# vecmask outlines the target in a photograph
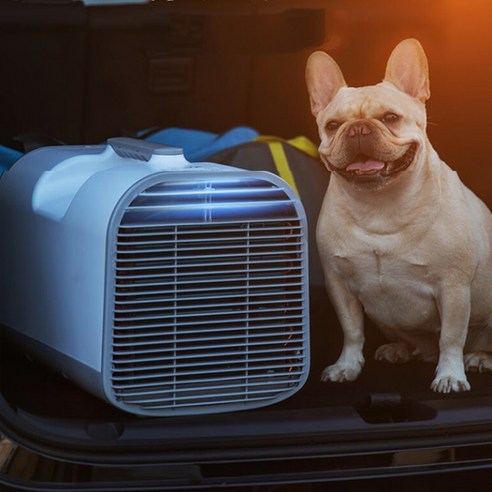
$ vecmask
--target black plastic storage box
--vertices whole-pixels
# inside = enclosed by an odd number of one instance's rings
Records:
[[[490,152],[491,64],[492,8],[487,0],[388,1],[384,0],[187,0],[140,2],[4,1],[0,2],[1,103],[0,144],[19,155],[44,145],[101,146],[111,137],[145,138],[161,129],[190,129],[220,136],[234,128],[249,127],[262,136],[277,137],[292,168],[307,219],[308,232],[302,233],[309,249],[309,371],[304,386],[281,401],[232,413],[227,407],[214,414],[133,415],[84,390],[62,371],[54,371],[4,330],[0,342],[0,490],[114,491],[211,490],[292,491],[373,490],[376,486],[404,490],[459,490],[486,487],[492,476],[492,374],[469,374],[472,391],[443,396],[430,390],[435,366],[422,361],[393,366],[373,360],[373,353],[383,339],[374,326],[366,325],[366,365],[358,381],[345,384],[321,383],[320,372],[338,356],[342,341],[341,329],[325,293],[314,237],[316,218],[329,177],[318,159],[284,141],[301,135],[318,145],[319,137],[310,109],[304,78],[305,61],[314,50],[324,49],[338,61],[350,86],[371,85],[382,79],[388,54],[400,40],[413,36],[422,42],[429,59],[432,96],[427,105],[430,138],[443,159],[456,169],[465,183],[492,207]],[[252,169],[257,178],[263,171],[276,172],[268,153],[268,141],[254,140],[214,154],[221,163]],[[291,340],[288,329],[276,350],[284,355]],[[28,247],[32,254],[47,242],[38,235]],[[287,373],[301,357],[297,351],[286,358]],[[56,307],[56,300],[42,290],[38,300]],[[211,246],[195,230],[191,239],[204,248]],[[215,303],[223,302],[219,293],[210,291]],[[10,221],[25,219],[13,211]],[[287,255],[285,270],[291,269],[291,257]],[[9,309],[30,309],[21,303]],[[288,318],[284,307],[278,322]],[[295,227],[287,217],[286,231]],[[225,379],[230,367],[222,366]],[[243,229],[239,218],[235,232]]]

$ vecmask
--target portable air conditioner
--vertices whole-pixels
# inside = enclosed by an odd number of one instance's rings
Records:
[[[131,139],[109,139],[107,145],[46,147],[24,155],[0,180],[0,321],[4,326],[5,335],[82,387],[119,408],[138,415],[164,416],[211,413],[255,408],[272,404],[290,396],[302,387],[309,369],[308,298],[306,224],[303,208],[294,192],[278,176],[209,163],[190,164],[180,150]]]

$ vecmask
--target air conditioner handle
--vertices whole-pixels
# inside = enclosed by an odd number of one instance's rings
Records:
[[[180,148],[167,146],[132,138],[122,137],[115,137],[107,140],[108,145],[111,146],[114,152],[121,157],[139,160],[147,162],[154,156],[182,156],[184,151]]]

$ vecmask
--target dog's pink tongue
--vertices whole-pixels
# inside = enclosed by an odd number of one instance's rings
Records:
[[[372,160],[368,160],[364,162],[355,162],[346,167],[346,171],[354,171],[359,174],[366,173],[370,174],[375,173],[383,169],[385,165],[384,162]]]

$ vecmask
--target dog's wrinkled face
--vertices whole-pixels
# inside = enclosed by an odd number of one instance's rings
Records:
[[[347,87],[337,64],[326,53],[318,52],[313,54],[308,62],[306,76],[311,99],[311,107],[317,121],[321,142],[319,149],[321,157],[328,169],[359,187],[370,188],[379,188],[396,179],[416,161],[425,142],[426,116],[424,102],[429,96],[427,67],[425,57],[420,59],[418,54],[405,52],[404,46],[393,53],[388,62],[385,80],[377,85],[357,88]]]
[[[409,96],[384,83],[377,86],[362,88],[344,88],[339,91],[331,103],[319,115],[318,119],[321,139],[320,154],[326,166],[347,180],[356,182],[360,185],[367,184],[383,184],[396,177],[413,163],[422,142],[425,131],[425,113],[423,105],[415,103]]]

